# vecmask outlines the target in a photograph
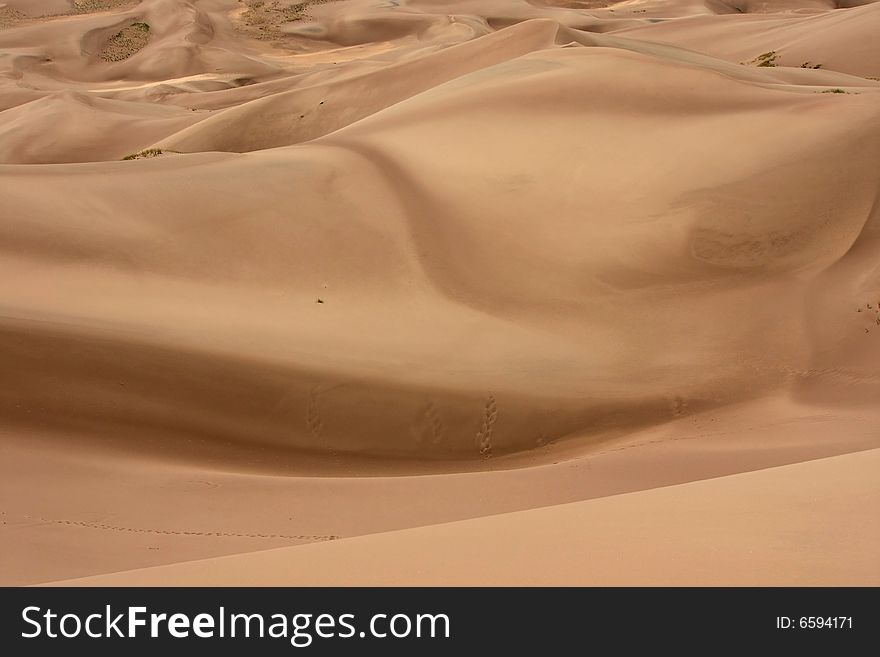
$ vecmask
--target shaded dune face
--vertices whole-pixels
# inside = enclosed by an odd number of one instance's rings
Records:
[[[0,412],[8,426],[48,431],[66,440],[237,466],[254,449],[280,470],[298,454],[392,456],[422,459],[486,459],[566,439],[590,445],[692,413],[782,392],[806,402],[870,403],[880,386],[880,238],[880,43],[865,37],[880,28],[880,6],[774,3],[648,2],[637,4],[521,2],[352,2],[271,5],[256,22],[236,1],[149,0],[28,12],[9,2],[0,34],[0,355]]]

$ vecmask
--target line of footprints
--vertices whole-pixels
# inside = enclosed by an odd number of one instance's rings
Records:
[[[880,327],[880,302],[876,303],[877,304],[866,303],[865,308],[858,307],[856,312],[861,313],[866,312],[870,315],[874,315],[873,321],[871,323]],[[870,333],[871,329],[867,327],[863,329],[865,333]]]
[[[428,401],[418,414],[417,418],[412,427],[413,440],[420,443],[427,442],[436,445],[444,441],[446,433],[446,428],[440,416],[439,410],[433,401]],[[498,410],[495,395],[489,395],[486,400],[482,411],[480,425],[475,437],[475,446],[481,456],[487,458],[492,456],[494,427],[498,418]],[[320,389],[315,386],[310,389],[306,411],[306,427],[310,435],[314,438],[320,440],[323,436],[324,423],[321,417],[320,404]]]

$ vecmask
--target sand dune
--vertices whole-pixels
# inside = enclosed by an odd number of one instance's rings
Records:
[[[2,112],[4,121],[0,126],[0,161],[7,163],[50,163],[117,160],[142,150],[154,143],[157,136],[162,136],[171,130],[189,125],[198,120],[192,113],[176,108],[144,103],[139,104],[102,98],[81,92],[60,91]],[[130,129],[133,122],[138,124],[137,132]],[[44,128],[47,124],[55,127],[48,131]]]
[[[38,403],[54,411],[37,416],[40,423],[122,422],[135,431],[153,425],[203,437],[225,426],[230,439],[360,452],[480,455],[475,440],[500,453],[562,438],[667,419],[677,397],[696,409],[715,406],[808,378],[816,345],[800,313],[819,276],[874,231],[877,157],[876,95],[790,92],[619,49],[589,47],[541,51],[484,73],[466,75],[297,148],[223,157],[170,155],[147,162],[5,170],[9,268],[34,282],[24,287],[7,274],[3,294],[17,311],[7,322],[8,345],[23,341],[8,357],[19,383],[6,400],[15,409]],[[830,322],[851,320],[863,299],[847,290],[849,307]],[[761,140],[763,157],[736,152],[735,144]],[[552,110],[555,118],[538,130],[521,130]],[[42,349],[60,349],[61,356],[29,364]],[[137,366],[142,359],[168,362],[162,370]],[[671,150],[676,152],[676,167],[658,168]],[[182,312],[182,303],[199,298],[198,312]],[[311,111],[340,104],[331,96]],[[84,373],[96,389],[82,394]],[[50,196],[33,193],[47,184],[56,192]]]
[[[880,449],[871,451],[625,495],[320,544],[190,562],[70,581],[66,584],[98,586],[215,585],[309,586],[382,585],[550,585],[554,586],[713,585],[877,585],[880,580],[880,564],[875,556],[880,529],[876,523],[867,528],[861,523],[865,512],[880,513],[880,485],[875,474],[880,466]],[[802,485],[806,479],[817,483],[808,490]]]
[[[850,10],[792,15],[788,14],[756,14],[748,16],[719,16],[703,15],[683,20],[626,27],[618,32],[624,36],[677,45],[735,62],[753,62],[762,55],[771,54],[769,61],[776,67],[814,67],[866,77],[880,78],[880,45],[874,37],[874,27],[880,18],[880,3],[867,4]]]
[[[453,521],[628,493],[859,451],[840,460],[674,489],[685,500],[719,497],[718,523],[737,529],[733,491],[762,491],[778,476],[792,485],[791,506],[805,493],[792,483],[811,476],[834,488],[843,462],[867,478],[876,468],[880,382],[880,60],[878,3],[655,1],[613,3],[449,0],[239,3],[234,0],[167,0],[21,3],[0,3],[0,401],[6,474],[0,528],[14,558],[2,581],[32,583]],[[654,491],[602,503],[602,518],[625,519],[668,493]],[[824,542],[777,581],[809,582],[808,565],[829,558],[838,545]],[[852,583],[878,573],[856,560],[822,582]],[[685,540],[711,510],[698,505],[665,545]],[[297,514],[286,516],[269,493],[304,499]],[[742,538],[757,541],[776,516],[768,510]],[[798,527],[828,521],[831,506],[793,519]],[[707,561],[682,581],[713,582]],[[249,495],[272,511],[249,520]],[[346,511],[360,498],[382,504],[355,514]],[[315,546],[327,559],[344,558],[335,546]],[[451,562],[450,582],[474,575]],[[547,510],[535,526],[566,521]],[[221,480],[235,495],[198,483]],[[78,555],[59,563],[59,545]],[[485,581],[515,580],[503,569]],[[719,451],[711,436],[730,436]]]
[[[217,449],[218,440],[166,442],[159,458],[109,448],[108,443],[78,444],[76,449],[61,449],[54,434],[4,431],[0,464],[0,499],[6,500],[0,529],[7,553],[15,556],[0,563],[0,577],[8,584],[30,584],[171,563],[386,532],[617,495],[864,450],[876,445],[877,413],[851,413],[775,398],[732,406],[716,412],[685,414],[675,420],[610,440],[589,451],[572,441],[510,456],[456,464],[459,472],[443,472],[443,465],[423,461],[365,460],[343,455],[331,460],[246,446],[234,451]],[[875,513],[871,508],[856,504],[852,510],[868,520]],[[815,479],[804,478],[804,493],[812,493]]]

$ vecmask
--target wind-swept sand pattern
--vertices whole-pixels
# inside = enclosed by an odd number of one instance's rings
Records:
[[[733,3],[676,0],[612,3],[505,0],[293,2],[8,0],[0,9],[0,439],[5,583],[38,583],[429,525],[630,493],[626,514],[657,497],[648,490],[764,468],[758,487],[830,474],[832,465],[798,470],[800,461],[839,456],[865,477],[878,472],[871,451],[880,444],[880,106],[880,4],[789,0]],[[801,546],[804,568],[837,558],[833,541]],[[875,544],[876,494],[852,513],[865,520],[863,545]],[[859,583],[860,561],[823,583]],[[729,488],[708,483],[675,489],[685,498]],[[681,583],[717,582],[696,566]],[[715,520],[724,527],[732,507],[719,501]],[[777,545],[769,540],[761,563],[771,569]],[[464,582],[469,573],[450,563],[449,581]],[[755,541],[774,518],[754,518]],[[492,583],[517,583],[515,574],[501,571]],[[865,583],[878,575],[863,563]]]

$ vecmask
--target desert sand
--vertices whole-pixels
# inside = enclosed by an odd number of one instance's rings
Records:
[[[504,585],[513,581],[527,585],[675,586],[738,583],[751,586],[821,584],[831,580],[851,586],[880,584],[876,547],[880,537],[880,524],[864,525],[864,506],[880,504],[880,487],[876,475],[880,462],[880,450],[869,451],[588,501],[297,547],[208,559],[56,583],[80,586],[232,585],[289,586],[413,585],[436,586]],[[830,552],[839,557],[830,563],[822,556]],[[803,485],[805,479],[815,483],[809,489]]]
[[[814,0],[476,1],[0,0],[0,571],[0,584],[820,584],[880,583],[880,79],[880,3]]]

